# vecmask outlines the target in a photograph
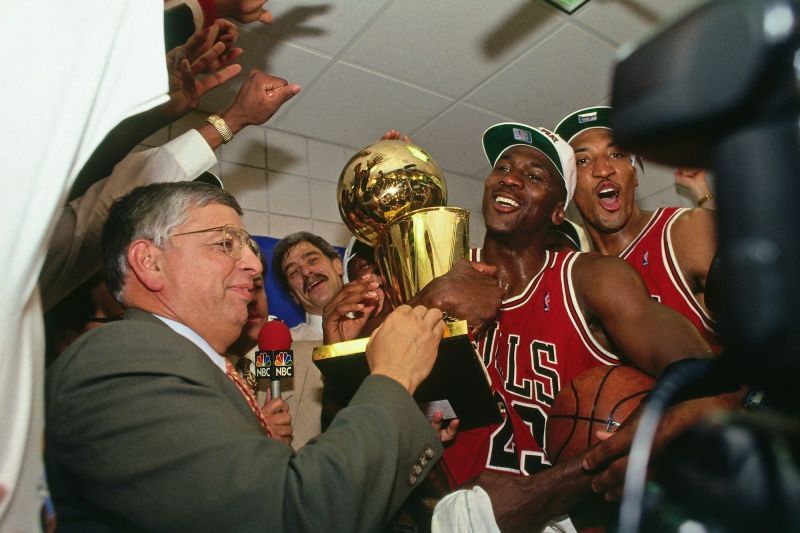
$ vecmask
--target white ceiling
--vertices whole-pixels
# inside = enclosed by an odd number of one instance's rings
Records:
[[[701,0],[592,0],[569,17],[542,0],[319,0],[301,5],[288,0],[267,3],[276,20],[270,27],[254,23],[241,28],[240,46],[246,50],[242,60],[245,73],[253,66],[301,85],[303,90],[267,123],[270,127],[316,139],[358,148],[369,144],[391,127],[410,134],[415,142],[426,148],[445,170],[483,180],[489,168],[480,149],[480,134],[493,123],[509,120],[552,128],[562,116],[577,108],[609,102],[611,72],[615,51],[624,41],[644,37],[662,21],[700,3]],[[659,196],[668,199],[672,182],[669,171],[649,170],[640,186],[639,197]],[[204,97],[201,108],[214,111],[230,102],[241,82],[236,80]]]

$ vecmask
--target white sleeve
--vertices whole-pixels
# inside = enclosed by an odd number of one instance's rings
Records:
[[[139,152],[131,153],[115,166],[110,176],[95,183],[80,197],[75,199],[62,209],[54,232],[50,240],[47,255],[39,279],[44,309],[48,310],[102,267],[100,240],[103,225],[113,202],[139,186],[159,182],[170,182],[194,179],[217,162],[216,156],[200,133],[193,129],[162,146]]]
[[[0,502],[0,531],[35,531],[41,528],[38,517],[42,502],[37,487],[42,479],[41,448],[44,416],[43,399],[44,351],[43,326],[37,280],[50,236],[58,220],[58,212],[77,173],[106,134],[123,119],[168,100],[163,37],[163,2],[159,0],[47,0],[37,3],[35,38],[31,33],[31,6],[26,2],[3,2],[2,27],[6,44],[6,75],[0,77],[0,94],[13,105],[5,106],[0,141],[4,153],[0,192],[5,202],[0,221],[5,230],[0,238],[0,276],[3,280],[0,293],[0,420],[4,438],[0,439],[0,484],[7,490]]]

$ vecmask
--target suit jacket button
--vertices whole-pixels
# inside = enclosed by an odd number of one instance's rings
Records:
[[[434,452],[432,448],[428,447],[425,451],[425,456],[429,459],[433,458],[434,454]]]
[[[429,459],[423,455],[423,456],[420,457],[419,462],[422,466],[426,466],[429,461]]]
[[[421,465],[418,464],[413,467],[413,470],[416,475],[420,475],[422,473],[423,469]]]
[[[408,480],[410,485],[414,485],[417,481],[417,477],[416,475],[412,473],[409,477]]]

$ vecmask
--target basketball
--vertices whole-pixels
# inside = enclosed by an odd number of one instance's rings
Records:
[[[595,432],[599,430],[613,431],[637,408],[647,393],[654,387],[655,381],[652,377],[630,366],[602,366],[591,369],[580,374],[558,393],[547,420],[545,443],[548,455],[552,463],[556,464],[561,460],[580,454],[598,442]]]

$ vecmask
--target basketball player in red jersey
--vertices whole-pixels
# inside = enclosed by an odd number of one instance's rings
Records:
[[[611,107],[592,107],[576,111],[563,119],[556,128],[556,132],[571,144],[575,152],[577,171],[575,202],[596,250],[603,254],[621,257],[638,271],[653,298],[684,315],[694,324],[716,352],[720,351],[720,340],[714,330],[714,322],[705,304],[704,298],[707,274],[717,248],[715,214],[707,208],[713,206],[713,196],[708,192],[698,199],[699,209],[669,207],[650,212],[640,210],[635,202],[635,190],[638,184],[635,157],[615,144],[609,126]]]
[[[544,429],[547,414],[557,392],[583,370],[624,360],[655,376],[672,361],[685,357],[711,355],[709,346],[686,319],[650,298],[638,274],[622,260],[593,253],[557,253],[546,251],[546,232],[551,224],[560,224],[575,185],[574,155],[565,141],[545,129],[506,123],[490,127],[483,136],[484,149],[493,168],[485,183],[483,209],[486,231],[484,245],[473,258],[491,266],[504,293],[501,307],[488,329],[476,340],[505,415],[502,424],[460,432],[446,452],[442,463],[454,488],[468,481],[482,486],[489,494],[501,530],[533,530],[565,512],[587,494],[594,475],[581,469],[581,457],[551,467],[545,452]],[[420,300],[436,303],[446,310],[455,297],[476,302],[467,283],[460,287],[457,295],[440,296],[438,278],[421,291]],[[616,490],[612,476],[599,485],[597,490]],[[717,405],[713,399],[703,406]],[[609,440],[622,438],[618,433]]]

